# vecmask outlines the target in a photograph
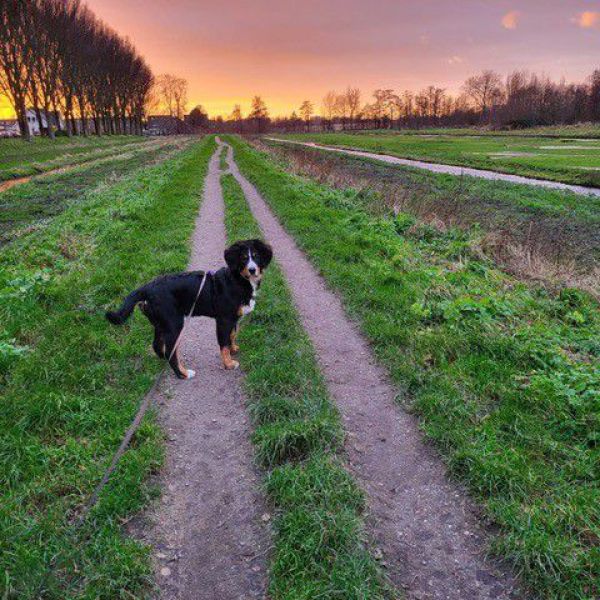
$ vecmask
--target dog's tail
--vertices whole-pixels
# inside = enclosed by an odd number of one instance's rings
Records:
[[[132,313],[137,303],[146,299],[146,296],[144,288],[139,288],[128,295],[124,300],[120,308],[116,311],[107,311],[105,314],[106,318],[114,325],[123,325]]]

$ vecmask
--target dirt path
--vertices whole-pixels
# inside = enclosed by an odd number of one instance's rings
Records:
[[[600,197],[600,188],[595,188],[562,183],[549,180],[531,178],[486,170],[427,162],[400,158],[391,155],[372,153],[363,151],[303,142],[267,137],[267,140],[310,147],[355,156],[372,159],[388,163],[422,169],[437,173],[449,174],[459,176],[463,175],[490,180],[495,180],[518,184],[523,184],[563,191],[567,191],[581,195],[594,196]]]
[[[464,491],[448,479],[439,457],[423,442],[417,420],[402,410],[395,401],[397,391],[389,381],[386,372],[377,365],[369,346],[346,315],[338,298],[330,291],[292,239],[281,226],[257,191],[241,174],[233,161],[230,147],[228,157],[231,170],[241,185],[252,210],[266,237],[273,245],[276,257],[287,279],[305,328],[314,345],[331,394],[340,409],[348,439],[346,445],[349,467],[367,494],[370,513],[369,522],[375,542],[383,551],[389,574],[394,583],[406,589],[409,599],[472,600],[513,597],[515,582],[508,572],[484,558],[487,537]]]
[[[157,582],[162,599],[203,600],[244,600],[263,597],[266,586],[266,564],[269,532],[260,519],[265,510],[260,492],[260,478],[253,466],[253,450],[249,441],[250,426],[246,413],[239,372],[225,371],[220,364],[213,320],[196,318],[189,321],[184,332],[181,350],[184,365],[196,370],[196,379],[179,381],[170,372],[154,400],[160,407],[160,417],[169,441],[162,483],[163,495],[155,513],[144,517],[150,521],[143,539],[154,547]],[[211,159],[204,190],[204,198],[194,233],[190,269],[218,268],[224,264],[222,256],[225,247],[224,210],[220,184],[219,161],[217,151]]]

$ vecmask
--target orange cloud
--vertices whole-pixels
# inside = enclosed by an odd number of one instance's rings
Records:
[[[513,10],[504,15],[501,21],[502,25],[505,29],[513,30],[517,28],[518,22],[521,14],[519,11]]]
[[[590,11],[586,11],[579,14],[578,16],[573,18],[572,21],[576,23],[580,27],[586,29],[600,29],[600,12]]]

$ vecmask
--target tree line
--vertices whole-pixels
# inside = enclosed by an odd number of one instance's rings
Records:
[[[270,130],[299,131],[312,129],[325,130],[339,129],[485,126],[500,128],[522,128],[536,126],[600,121],[600,69],[595,71],[584,83],[556,82],[547,77],[524,71],[515,71],[505,78],[493,71],[487,70],[466,80],[457,95],[451,95],[445,89],[431,85],[417,92],[409,90],[398,92],[392,89],[376,89],[364,103],[360,88],[350,87],[341,92],[328,91],[322,99],[319,115],[312,101],[306,100],[289,116],[270,119],[264,102],[260,96],[254,98],[251,113],[244,119],[238,105],[229,118],[218,117],[210,122],[210,127],[217,131],[221,130],[254,133]]]
[[[32,134],[27,117],[27,107],[33,107],[39,123],[48,122],[45,133],[54,138],[54,126],[59,131],[63,130],[59,114],[65,115],[64,132],[68,135],[89,134],[92,122],[96,134],[141,134],[145,106],[154,81],[152,71],[129,40],[123,38],[101,21],[79,0],[0,0],[0,92],[7,96],[16,114],[22,136],[29,140]]]

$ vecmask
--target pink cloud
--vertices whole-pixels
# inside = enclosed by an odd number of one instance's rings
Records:
[[[514,10],[507,13],[503,16],[501,21],[502,25],[505,29],[513,30],[517,28],[518,22],[520,18],[521,12]]]
[[[590,11],[586,11],[581,13],[576,17],[571,20],[576,23],[580,27],[586,29],[600,29],[600,12]]]

